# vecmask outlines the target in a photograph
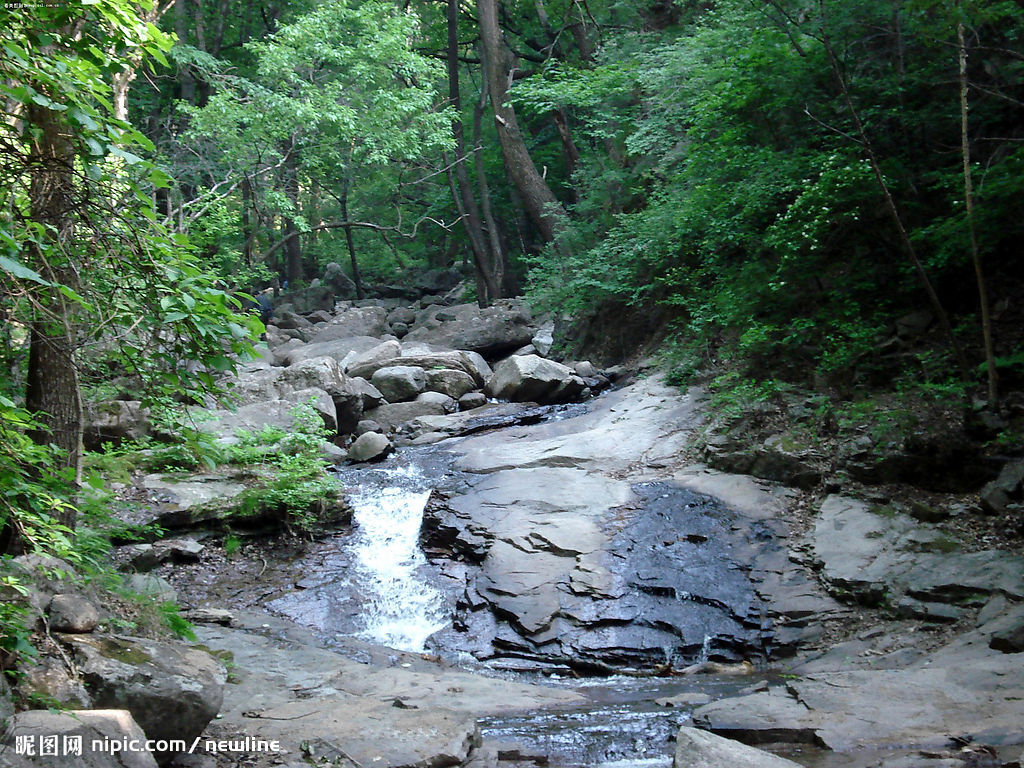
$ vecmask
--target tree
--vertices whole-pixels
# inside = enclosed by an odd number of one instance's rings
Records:
[[[248,48],[258,61],[253,78],[225,78],[205,108],[191,110],[193,136],[217,145],[223,165],[235,179],[277,175],[277,193],[263,193],[263,205],[283,216],[287,224],[280,240],[264,253],[265,258],[287,244],[297,244],[304,233],[343,229],[349,242],[354,228],[402,234],[400,206],[395,206],[395,224],[357,220],[356,203],[360,187],[372,188],[372,174],[438,155],[451,144],[450,113],[442,107],[437,88],[444,71],[433,61],[409,49],[420,23],[412,13],[398,11],[392,4],[372,0],[365,3],[343,2],[326,4],[284,26],[266,41],[249,43]],[[332,209],[321,206],[316,222],[307,218],[302,192],[314,186],[335,203]]]
[[[161,56],[171,42],[151,25],[143,24],[124,0],[100,0],[93,4],[64,7],[39,5],[10,18],[0,31],[0,87],[8,108],[0,133],[0,189],[4,190],[4,216],[0,221],[0,290],[5,298],[7,319],[26,328],[29,351],[24,386],[24,410],[6,397],[3,417],[13,419],[37,444],[54,446],[53,457],[46,460],[46,472],[62,470],[67,500],[47,507],[58,512],[60,525],[74,529],[74,492],[81,477],[82,387],[84,352],[98,346],[114,349],[120,364],[135,372],[150,398],[217,390],[208,366],[225,370],[233,365],[228,355],[251,352],[251,329],[234,313],[230,299],[189,259],[186,241],[172,238],[157,223],[152,204],[152,184],[167,184],[165,175],[137,154],[153,147],[129,125],[112,116],[111,88],[105,73],[123,71],[125,50]],[[41,508],[5,495],[1,521],[12,542],[25,541],[24,510]],[[33,475],[9,463],[10,451],[0,461],[0,475],[25,478]],[[195,373],[181,363],[186,360],[202,361]]]

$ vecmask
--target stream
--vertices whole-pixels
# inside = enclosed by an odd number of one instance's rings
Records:
[[[452,626],[460,601],[465,599],[471,563],[425,555],[420,543],[422,518],[434,488],[457,492],[464,482],[452,467],[453,455],[436,448],[405,448],[378,464],[341,467],[336,471],[349,490],[354,526],[346,531],[301,544],[271,544],[261,550],[262,567],[253,579],[254,557],[216,574],[194,579],[184,588],[193,599],[217,601],[222,605],[266,610],[311,629],[326,647],[363,662],[369,658],[352,639],[404,652],[425,653],[480,674],[578,691],[589,703],[571,709],[479,718],[480,730],[486,741],[506,745],[506,752],[523,760],[569,767],[660,768],[671,766],[674,735],[696,705],[734,694],[764,679],[758,676],[726,677],[703,675],[686,677],[582,676],[566,665],[540,663],[515,653],[486,656],[469,653]],[[672,594],[673,610],[693,610],[692,626],[707,627],[708,605],[692,600],[686,591]],[[708,565],[707,578],[726,590],[731,577],[721,562],[694,561],[694,569]],[[679,502],[658,491],[654,498],[710,520],[708,502]],[[703,643],[697,640],[698,661],[706,657],[713,637],[705,634]],[[657,652],[671,662],[676,651],[666,648]],[[702,577],[695,572],[682,575],[691,581]],[[663,550],[661,541],[643,548]]]

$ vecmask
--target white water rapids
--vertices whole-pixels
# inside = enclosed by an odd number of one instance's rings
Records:
[[[419,534],[423,513],[431,492],[416,489],[415,467],[385,471],[394,476],[396,484],[350,494],[349,498],[357,525],[357,533],[350,550],[355,558],[355,579],[365,597],[362,619],[363,625],[356,637],[400,650],[415,652],[424,651],[427,637],[447,626],[448,621],[441,593],[421,577],[417,571],[428,564],[419,544]]]

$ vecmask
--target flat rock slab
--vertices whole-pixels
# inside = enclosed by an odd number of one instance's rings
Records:
[[[813,533],[812,544],[815,559],[820,563],[823,579],[838,596],[869,604],[878,603],[887,592],[905,594],[924,602],[957,602],[999,592],[1014,599],[1024,598],[1024,556],[998,549],[967,553],[918,551],[920,544],[936,538],[931,527],[911,517],[855,499],[833,495],[825,499]]]
[[[387,703],[371,702],[354,697],[327,699],[312,699],[290,702],[274,709],[261,712],[252,721],[251,731],[261,739],[279,738],[304,745],[303,750],[314,760],[325,758],[330,761],[343,757],[341,763],[384,768],[439,768],[463,764],[479,738],[475,717],[442,709],[407,709]]]
[[[799,768],[799,764],[738,742],[704,731],[690,727],[682,727],[677,735],[673,764],[673,768]]]
[[[780,741],[809,742],[838,751],[881,746],[936,748],[943,746],[950,735],[973,734],[980,743],[1018,743],[1024,740],[1024,686],[1019,673],[1007,679],[1005,666],[995,667],[982,663],[951,669],[929,668],[840,672],[817,674],[744,697],[720,700],[694,711],[695,725],[752,744]]]
[[[301,761],[304,741],[316,755],[349,764],[341,754],[342,750],[364,766],[444,766],[462,763],[477,737],[475,717],[581,704],[584,699],[577,693],[484,677],[448,667],[415,654],[398,652],[346,639],[345,656],[321,647],[309,632],[287,621],[258,613],[236,612],[234,627],[204,625],[195,628],[200,640],[214,651],[231,652],[234,664],[231,684],[227,685],[221,716],[211,728],[217,738],[243,738],[245,734],[280,740],[284,755],[269,755],[267,765],[281,757]]]

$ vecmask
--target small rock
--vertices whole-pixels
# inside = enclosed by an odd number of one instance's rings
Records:
[[[448,395],[434,391],[428,391],[420,394],[416,399],[417,402],[428,403],[437,405],[444,409],[444,413],[451,413],[457,410],[458,406],[457,401]]]
[[[909,514],[919,521],[932,523],[939,522],[948,518],[950,514],[948,510],[938,507],[934,507],[923,502],[912,499],[909,503]]]
[[[668,708],[676,708],[706,704],[711,701],[711,696],[707,694],[696,692],[686,692],[675,696],[656,699],[656,705]]]
[[[487,397],[481,392],[469,392],[458,399],[459,409],[463,411],[470,410],[487,405]]]
[[[902,597],[896,605],[897,614],[904,617],[921,619],[926,621],[944,623],[950,623],[959,620],[963,614],[962,610],[951,605],[940,603],[919,601],[909,597]]]
[[[196,608],[185,613],[185,618],[193,623],[216,624],[224,626],[231,626],[234,622],[234,615],[229,611],[224,609],[210,608]]]
[[[1015,621],[1005,628],[995,633],[991,638],[989,644],[990,648],[1006,653],[1019,653],[1024,652],[1024,615],[1018,614]]]
[[[50,628],[54,631],[80,634],[91,632],[97,625],[99,621],[99,613],[95,605],[83,597],[69,594],[57,594],[52,598],[48,608]]]
[[[426,372],[421,368],[409,366],[396,365],[380,368],[372,374],[371,382],[381,393],[389,403],[405,402],[415,399],[418,394],[424,391],[426,384]]]
[[[177,602],[177,593],[173,586],[164,579],[152,574],[132,574],[127,581],[128,590],[151,597],[160,602]]]
[[[364,462],[384,458],[392,449],[392,443],[386,436],[378,432],[368,432],[359,436],[350,447],[348,453],[348,460],[356,462]]]
[[[368,419],[359,421],[355,431],[357,437],[369,432],[383,432],[383,428],[376,421]]]

